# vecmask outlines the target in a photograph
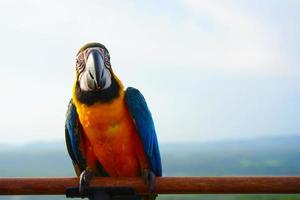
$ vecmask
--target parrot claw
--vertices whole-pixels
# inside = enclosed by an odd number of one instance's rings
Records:
[[[88,169],[84,170],[80,175],[79,187],[79,191],[82,197],[85,196],[89,187],[89,183],[92,178],[94,174],[93,172]]]
[[[154,186],[155,178],[155,174],[150,170],[145,170],[144,169],[143,174],[144,183],[147,184],[149,183],[149,188],[151,193],[154,192]]]

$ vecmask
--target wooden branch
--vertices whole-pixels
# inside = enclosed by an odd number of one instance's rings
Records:
[[[276,177],[164,177],[156,178],[155,183],[155,193],[162,194],[254,194],[283,193],[300,193],[300,176],[288,177],[278,176]],[[73,187],[77,187],[78,183],[78,178],[0,178],[0,195],[52,195],[65,194],[66,188]],[[123,177],[107,177],[103,178],[94,178],[91,182],[91,186],[96,187],[132,187],[137,193],[142,194],[148,193],[149,189],[149,186],[145,185],[142,178],[136,177],[125,178]]]

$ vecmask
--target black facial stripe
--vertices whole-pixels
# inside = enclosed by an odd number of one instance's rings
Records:
[[[78,74],[81,74],[85,69],[84,57],[83,52],[82,52],[78,54],[76,58],[76,69]]]
[[[78,73],[82,73],[84,71],[85,67],[85,65],[84,64],[80,64],[78,67]]]

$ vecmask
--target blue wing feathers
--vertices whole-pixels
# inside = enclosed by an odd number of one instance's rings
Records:
[[[143,144],[144,145],[144,149],[150,163],[151,170],[158,176],[162,176],[162,168],[158,142],[155,129],[154,124],[152,117],[145,100],[142,94],[135,88],[130,87],[126,89],[125,96],[125,100],[127,104],[130,113],[135,123]]]
[[[77,162],[78,162],[78,157],[76,153],[78,150],[75,141],[75,127],[74,127],[76,123],[75,122],[76,118],[75,120],[76,115],[74,105],[70,104],[68,110],[66,120],[66,128],[68,132],[69,140],[70,138],[71,149],[74,156]]]
[[[80,144],[82,139],[82,135],[83,135],[81,126],[76,109],[72,101],[70,101],[66,115],[65,129],[66,131],[66,141],[69,154],[72,159],[74,164],[79,166],[80,169],[84,169],[86,166],[86,162],[83,155],[82,151],[80,148]]]

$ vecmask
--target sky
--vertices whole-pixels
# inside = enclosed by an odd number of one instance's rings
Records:
[[[160,142],[202,142],[220,140],[233,140],[270,136],[281,136],[300,133],[300,38],[300,2],[296,0],[281,1],[277,0],[260,1],[256,0],[157,0],[149,1],[127,0],[96,1],[70,0],[60,1],[13,0],[0,2],[0,60],[0,85],[1,89],[0,108],[0,143],[19,144],[30,142],[63,140],[65,115],[75,77],[75,56],[78,49],[87,42],[101,42],[110,50],[112,67],[126,87],[131,86],[138,88],[145,97],[154,119],[158,136]]]

